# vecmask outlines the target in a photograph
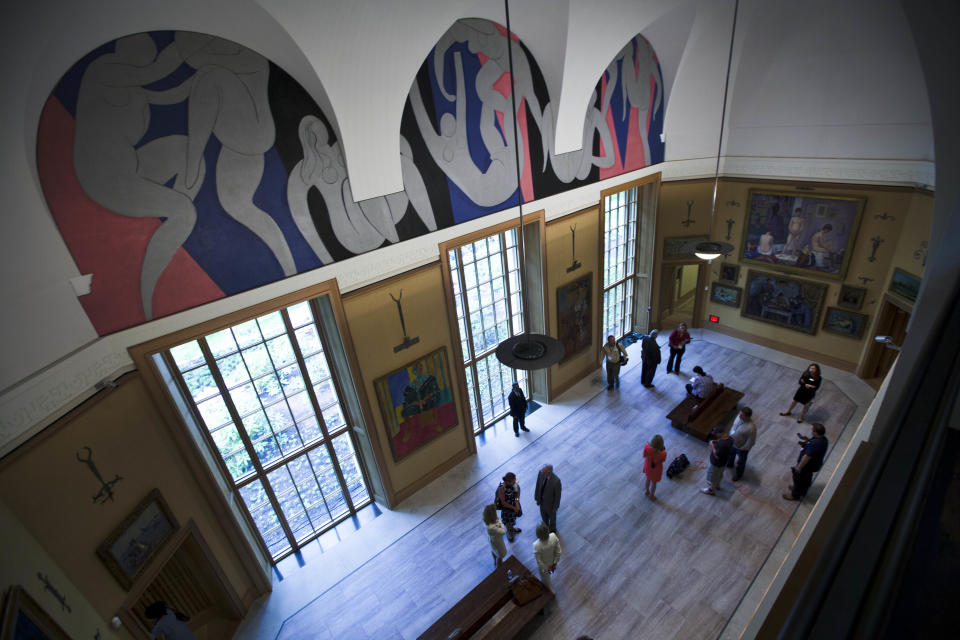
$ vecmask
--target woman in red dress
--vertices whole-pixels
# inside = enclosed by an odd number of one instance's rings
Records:
[[[649,444],[646,445],[643,451],[644,463],[643,472],[646,476],[645,491],[645,495],[651,500],[655,500],[655,492],[657,483],[662,479],[663,464],[667,456],[662,436],[658,434],[653,436]]]

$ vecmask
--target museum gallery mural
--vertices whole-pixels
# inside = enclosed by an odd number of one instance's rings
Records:
[[[528,50],[514,36],[514,79],[508,71],[506,29],[487,20],[471,19],[456,22],[431,51],[413,82],[401,123],[402,192],[355,203],[332,115],[323,113],[298,82],[256,52],[221,38],[192,32],[157,31],[126,36],[100,46],[73,65],[55,87],[43,110],[38,135],[38,166],[41,185],[57,225],[81,273],[93,275],[91,293],[79,299],[99,335],[103,335],[516,205],[519,194],[526,202],[662,161],[663,83],[656,55],[641,35],[627,43],[603,73],[584,118],[583,151],[556,155],[553,149],[554,108],[539,70]],[[517,119],[522,180],[518,195],[512,120]],[[511,90],[516,92],[517,112],[510,107]]]

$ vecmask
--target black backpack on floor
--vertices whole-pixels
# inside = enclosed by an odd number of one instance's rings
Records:
[[[666,472],[667,477],[672,479],[675,476],[679,476],[690,464],[685,454],[680,454],[670,464]]]

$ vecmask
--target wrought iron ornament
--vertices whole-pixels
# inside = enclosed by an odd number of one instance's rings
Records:
[[[99,503],[104,505],[107,500],[114,501],[114,496],[113,486],[123,478],[117,474],[114,479],[109,481],[104,480],[92,459],[92,451],[90,447],[83,446],[87,453],[86,458],[82,458],[79,453],[75,454],[78,461],[87,465],[91,472],[101,484],[100,490],[93,496],[92,500],[94,504]]]
[[[859,276],[858,278],[863,284],[866,287],[867,283],[874,280],[874,278],[863,276]]]
[[[921,241],[919,248],[913,252],[913,256],[915,260],[921,260],[922,266],[925,267],[927,256],[928,245],[928,241]]]
[[[49,580],[48,576],[38,572],[37,576],[44,584],[44,590],[49,591],[61,606],[61,610],[65,610],[69,613],[72,613],[72,608],[67,604],[65,596],[59,593],[52,585]]]
[[[885,212],[881,215],[880,214],[874,215],[874,219],[887,221],[885,220],[890,220],[892,221],[896,219],[895,216],[892,216]]]
[[[570,266],[566,269],[566,272],[569,273],[574,271],[582,266],[580,262],[576,260],[575,255],[575,232],[576,224],[570,227],[571,232],[572,252],[572,262]]]
[[[725,202],[726,206],[738,207],[742,206],[740,202],[733,200],[732,200]]]
[[[878,236],[871,238],[872,246],[872,251],[871,255],[867,258],[869,262],[873,262],[877,260],[876,253],[879,247],[885,240]]]
[[[687,215],[686,219],[681,221],[681,225],[685,227],[689,227],[695,220],[691,218],[691,210],[693,205],[695,201],[693,200],[686,200],[687,210]]]
[[[731,218],[726,220],[727,228],[727,234],[725,239],[728,241],[732,240],[731,239],[731,232],[732,228],[735,223],[734,219]]]
[[[394,297],[391,293],[389,294],[392,300],[396,303],[403,335],[403,342],[393,348],[394,352],[397,353],[418,343],[419,343],[419,337],[408,337],[406,331],[404,318],[401,305],[402,295],[402,289],[401,289],[399,298]]]

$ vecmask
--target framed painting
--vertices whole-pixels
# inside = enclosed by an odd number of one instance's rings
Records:
[[[719,269],[719,281],[722,283],[735,284],[738,282],[739,276],[740,266],[734,263],[722,262]]]
[[[673,237],[664,237],[662,260],[671,260],[696,259],[690,243],[702,242],[710,240],[708,236],[705,235],[701,236]],[[686,246],[690,244],[690,247]]]
[[[794,330],[812,334],[816,333],[819,318],[828,288],[826,284],[799,279],[783,275],[749,270],[747,275],[745,301],[741,311],[742,316]]]
[[[4,609],[2,624],[0,628],[0,640],[70,640],[70,638],[27,592],[21,585],[14,585],[10,589]]]
[[[838,298],[837,305],[843,308],[855,310],[860,310],[868,289],[847,285],[842,285],[840,291]]]
[[[458,420],[453,395],[447,348],[443,347],[379,378],[373,383],[383,418],[394,461],[399,461],[456,425]]]
[[[97,549],[97,554],[110,572],[125,590],[129,590],[145,570],[152,560],[178,529],[177,522],[158,489],[153,489],[111,533]]]
[[[563,364],[577,354],[590,347],[592,334],[592,272],[557,288],[558,337],[565,349],[565,354],[558,364]]]
[[[898,268],[894,268],[894,273],[889,287],[889,291],[911,302],[915,302],[920,289],[921,278],[920,278]]]
[[[719,304],[739,308],[741,304],[742,288],[725,284],[718,282],[714,282],[711,286],[710,300]]]
[[[740,261],[805,275],[842,279],[846,274],[865,203],[865,198],[816,195],[758,190],[749,191],[749,205],[741,246]]]
[[[869,317],[866,315],[834,307],[828,307],[824,319],[823,329],[829,332],[838,334],[857,339],[862,338],[863,332],[868,322]]]

